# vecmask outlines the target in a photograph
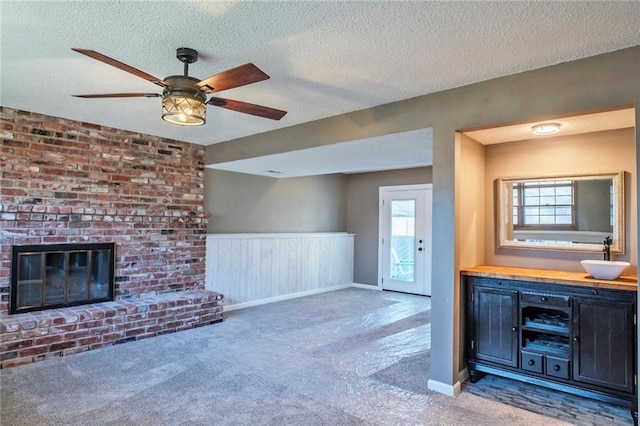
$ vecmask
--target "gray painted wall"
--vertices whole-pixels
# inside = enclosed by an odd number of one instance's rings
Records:
[[[347,176],[347,202],[346,206],[347,218],[347,232],[355,234],[354,249],[354,283],[377,286],[378,262],[378,210],[379,186],[386,186],[432,183],[432,167],[422,167],[390,171],[354,174]]]
[[[531,140],[486,146],[486,168],[485,191],[490,202],[485,205],[485,260],[487,264],[579,271],[583,270],[579,261],[585,259],[601,259],[601,253],[559,252],[555,251],[497,248],[495,240],[494,182],[498,177],[540,176],[569,173],[578,175],[591,173],[625,171],[625,253],[612,255],[614,259],[628,261],[633,264],[626,273],[635,273],[637,269],[637,244],[635,232],[636,227],[637,203],[635,180],[630,178],[636,174],[635,153],[635,132],[632,128],[561,137],[551,137],[539,140]]]
[[[459,259],[463,259],[460,263],[461,268],[465,266],[472,266],[484,263],[484,236],[483,232],[485,198],[484,184],[485,162],[485,146],[463,134],[457,133],[456,138],[456,144],[458,145],[457,162],[465,165],[458,170],[456,181],[456,216],[463,219],[458,219],[458,229],[456,247]],[[454,317],[454,329],[460,330],[457,342],[458,348],[464,348],[465,330],[460,325],[465,323],[467,313],[464,308],[463,302],[459,302],[460,304],[456,312],[460,314]],[[439,257],[438,251],[443,242],[438,241],[434,247],[433,262]],[[458,370],[464,370],[466,358],[461,355],[458,366]],[[455,349],[463,351],[465,349]]]
[[[475,209],[463,210],[456,209],[456,193],[464,191],[457,177],[474,158],[465,154],[469,150],[460,140],[458,130],[494,126],[506,123],[525,122],[610,108],[622,105],[640,105],[640,45],[628,49],[539,69],[414,98],[223,143],[211,145],[206,148],[206,164],[329,144],[428,127],[433,127],[433,239],[440,245],[433,255],[432,286],[431,384],[445,392],[455,392],[461,362],[460,337],[462,324],[460,320],[460,266],[478,263],[477,254],[459,251],[464,242],[463,228],[479,235],[485,234],[484,224],[474,221]],[[484,172],[478,169],[476,179],[484,181]],[[640,144],[640,136],[636,131],[635,139],[636,147]]]
[[[204,209],[211,214],[208,222],[207,233],[330,232],[345,232],[346,228],[346,177],[342,175],[329,175],[309,177],[279,179],[206,168],[205,173]]]
[[[205,210],[211,214],[208,225],[207,233],[319,232],[346,232],[356,234],[354,252],[354,282],[377,286],[378,256],[377,250],[378,232],[378,187],[383,186],[431,183],[431,167],[345,175],[332,175],[298,178],[277,179],[205,168]]]
[[[578,229],[587,231],[594,230],[606,232],[612,232],[613,228],[611,221],[611,199],[610,195],[611,185],[611,180],[598,180],[596,181],[578,181],[576,184],[577,217]],[[636,165],[632,157],[632,166]],[[630,154],[635,154],[633,148]],[[626,236],[625,240],[629,239]],[[633,143],[633,136],[631,140]]]

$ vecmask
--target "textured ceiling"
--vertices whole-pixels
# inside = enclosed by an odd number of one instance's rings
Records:
[[[498,77],[640,44],[640,2],[529,2],[427,2],[321,1],[299,2],[109,1],[91,2],[61,1],[0,1],[0,101],[2,105],[154,135],[207,145]],[[161,105],[159,98],[105,99],[72,99],[72,93],[159,92],[158,87],[134,76],[71,51],[72,46],[94,50],[161,78],[182,73],[182,65],[175,57],[176,47],[192,47],[200,52],[200,60],[189,68],[192,76],[202,78],[251,61],[272,77],[268,80],[223,92],[218,96],[269,106],[290,112],[280,121],[273,121],[209,106],[207,125],[189,128],[169,124],[160,119]],[[382,136],[358,141],[215,165],[220,169],[278,177],[404,168],[431,164],[431,129]],[[475,137],[494,141],[522,139],[509,133],[517,128],[504,128]]]
[[[371,1],[249,2],[177,1],[0,1],[1,27],[1,75],[0,98],[1,105],[207,145],[501,76],[633,46],[640,44],[640,2],[527,1],[523,2],[394,2]],[[209,106],[207,125],[190,129],[161,121],[159,98],[111,99],[72,99],[72,93],[157,92],[155,85],[70,50],[74,47],[92,49],[161,78],[182,73],[182,64],[174,57],[177,46],[198,49],[201,59],[190,67],[190,75],[201,78],[251,61],[271,76],[270,80],[219,93],[225,97],[290,111],[281,121],[273,121]]]

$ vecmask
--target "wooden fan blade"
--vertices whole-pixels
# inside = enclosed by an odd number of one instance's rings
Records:
[[[216,74],[198,82],[196,85],[207,93],[217,92],[250,84],[271,78],[252,63],[248,63],[238,67]]]
[[[151,93],[114,93],[110,94],[93,94],[71,95],[75,97],[86,98],[116,98],[139,97],[161,97],[161,94]]]
[[[212,97],[207,103],[211,105],[220,107],[231,110],[274,120],[279,120],[288,112],[263,106],[235,100],[216,98]]]
[[[158,85],[162,87],[166,87],[168,85],[163,80],[142,71],[116,60],[92,50],[76,48],[72,48],[72,50],[85,55],[102,62],[144,79]]]

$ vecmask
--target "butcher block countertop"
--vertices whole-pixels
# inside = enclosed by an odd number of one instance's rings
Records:
[[[481,265],[462,269],[460,274],[469,276],[506,279],[523,280],[544,283],[553,283],[567,285],[617,290],[637,291],[637,275],[623,275],[615,280],[605,280],[592,278],[587,272],[577,272],[526,268],[485,265]]]

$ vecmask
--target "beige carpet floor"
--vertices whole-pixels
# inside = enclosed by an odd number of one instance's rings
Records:
[[[227,313],[224,322],[201,328],[124,344],[0,371],[0,422],[1,426],[26,425],[492,425],[615,425],[632,424],[627,410],[504,379],[488,376],[473,385],[465,385],[461,394],[454,398],[427,390],[430,348],[430,298],[390,292],[379,292],[352,288]]]

